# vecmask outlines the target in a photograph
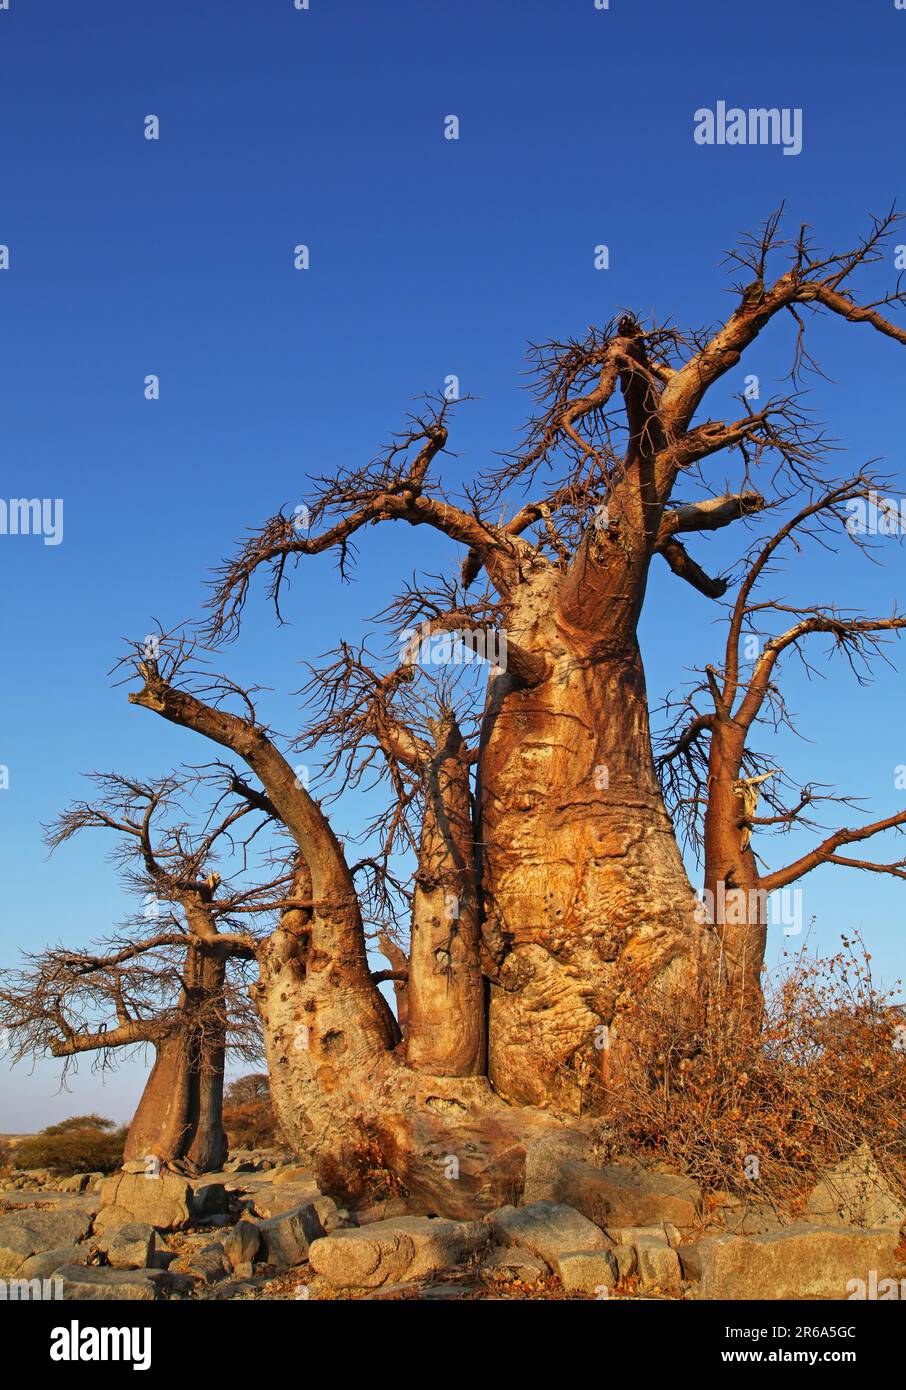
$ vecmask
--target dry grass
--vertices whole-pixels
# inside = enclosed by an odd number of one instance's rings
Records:
[[[804,950],[786,958],[781,972],[767,983],[763,1030],[757,1046],[743,1033],[711,1026],[704,1004],[699,1008],[692,1047],[677,1009],[633,1006],[628,1016],[631,1035],[658,1039],[655,1062],[644,1048],[627,1048],[622,1085],[614,1092],[604,1144],[607,1151],[670,1164],[696,1178],[708,1193],[723,1189],[749,1201],[754,1196],[795,1213],[821,1172],[867,1142],[889,1186],[906,1200],[906,1014],[893,1004],[894,992],[878,989],[871,978],[871,958],[860,941],[845,941],[839,954],[818,960]]]

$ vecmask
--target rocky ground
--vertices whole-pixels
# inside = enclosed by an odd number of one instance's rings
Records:
[[[0,1296],[81,1299],[587,1299],[591,1298],[846,1299],[853,1280],[906,1280],[906,1216],[866,1150],[861,1150],[818,1183],[798,1221],[760,1203],[718,1193],[704,1199],[696,1184],[683,1176],[622,1165],[603,1167],[559,1153],[535,1168],[520,1207],[507,1206],[468,1223],[408,1215],[398,1201],[351,1213],[319,1191],[306,1168],[274,1153],[246,1152],[234,1155],[224,1172],[191,1180],[169,1171],[151,1178],[139,1164],[107,1178],[93,1173],[62,1179],[47,1171],[17,1172],[0,1182]]]

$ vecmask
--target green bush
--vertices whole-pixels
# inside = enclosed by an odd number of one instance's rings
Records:
[[[127,1129],[116,1127],[114,1122],[95,1115],[73,1117],[46,1128],[38,1135],[17,1145],[14,1152],[16,1167],[22,1169],[48,1168],[65,1175],[89,1171],[110,1172],[121,1166]]]

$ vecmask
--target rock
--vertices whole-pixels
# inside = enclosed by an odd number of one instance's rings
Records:
[[[494,1249],[483,1262],[481,1270],[481,1278],[487,1282],[507,1282],[518,1280],[524,1283],[533,1283],[550,1273],[547,1264],[527,1250],[516,1246],[506,1249]]]
[[[567,1200],[557,1195],[557,1188],[563,1168],[571,1161],[591,1161],[591,1138],[580,1131],[570,1130],[553,1130],[528,1139],[526,1144],[525,1177],[521,1200],[524,1205],[530,1205],[538,1201],[552,1201]]]
[[[104,1300],[152,1301],[162,1297],[173,1288],[180,1287],[187,1292],[188,1282],[181,1285],[164,1271],[152,1269],[123,1271],[118,1269],[69,1265],[60,1267],[54,1275],[63,1282],[63,1299],[96,1301]]]
[[[223,1244],[225,1254],[235,1271],[239,1266],[252,1265],[257,1255],[261,1240],[259,1228],[253,1221],[241,1220],[232,1229]]]
[[[405,1201],[401,1198],[391,1198],[367,1207],[356,1210],[354,1220],[350,1218],[348,1213],[341,1211],[341,1215],[345,1216],[343,1225],[357,1225],[362,1226],[400,1217],[406,1217],[409,1213],[409,1209]]]
[[[807,1213],[821,1224],[869,1227],[874,1230],[889,1227],[899,1230],[906,1220],[906,1208],[897,1200],[879,1169],[869,1146],[864,1143],[859,1149],[825,1173],[812,1190],[807,1203]]]
[[[91,1213],[69,1209],[57,1211],[39,1210],[25,1210],[0,1216],[0,1277],[14,1276],[23,1262],[34,1254],[76,1244],[87,1234],[91,1223]]]
[[[619,1274],[617,1262],[612,1252],[608,1250],[585,1250],[561,1253],[556,1259],[555,1267],[565,1291],[611,1289],[618,1283]]]
[[[681,1247],[682,1265],[687,1278],[700,1280],[700,1296],[705,1299],[846,1299],[848,1283],[856,1279],[866,1279],[873,1269],[880,1278],[893,1274],[898,1234],[890,1228],[873,1231],[857,1231],[839,1226],[821,1226],[799,1223],[782,1231],[749,1238],[728,1234],[705,1237],[694,1245]]]
[[[310,1168],[297,1165],[287,1165],[276,1170],[272,1179],[272,1186],[277,1186],[289,1183],[299,1183],[311,1187],[317,1186],[314,1176]]]
[[[138,1222],[147,1224],[161,1231],[186,1229],[191,1223],[193,1216],[192,1190],[185,1179],[176,1174],[164,1172],[153,1178],[141,1173],[124,1172],[113,1175],[102,1184],[101,1206],[94,1224],[95,1234],[102,1234],[122,1226]]]
[[[331,1199],[324,1199],[318,1188],[313,1184],[291,1183],[277,1188],[270,1184],[252,1193],[251,1205],[255,1214],[265,1219],[274,1217],[321,1200],[330,1201]]]
[[[682,1267],[677,1252],[668,1245],[662,1234],[660,1238],[645,1236],[640,1237],[635,1243],[640,1288],[645,1290],[658,1289],[664,1292],[679,1292],[682,1276]]]
[[[411,1280],[458,1264],[489,1241],[489,1228],[484,1222],[461,1222],[423,1217],[406,1217],[371,1224],[365,1227],[342,1230],[311,1243],[309,1258],[313,1269],[331,1284],[338,1287],[373,1288],[400,1280],[403,1276]]]
[[[84,1262],[90,1254],[89,1245],[67,1246],[34,1254],[24,1261],[17,1272],[17,1278],[36,1279],[43,1279],[51,1277],[62,1265],[76,1265]]]
[[[81,1193],[87,1189],[89,1181],[89,1174],[77,1174],[64,1178],[59,1181],[58,1188],[60,1192],[75,1193]]]
[[[261,1258],[281,1270],[291,1268],[305,1261],[309,1254],[309,1244],[323,1237],[325,1233],[317,1213],[312,1205],[308,1204],[293,1211],[287,1212],[256,1224],[261,1240]]]
[[[156,1246],[156,1233],[153,1227],[145,1223],[131,1223],[112,1230],[101,1236],[97,1242],[100,1249],[106,1254],[109,1266],[119,1269],[140,1269],[152,1266],[155,1262]]]
[[[503,1245],[522,1245],[553,1266],[560,1253],[605,1249],[611,1244],[602,1230],[570,1206],[560,1203],[540,1201],[521,1208],[506,1206],[487,1216],[496,1240]]]
[[[668,1221],[663,1223],[663,1231],[668,1243],[672,1249],[677,1249],[681,1242],[682,1236],[677,1227],[671,1222]]]
[[[547,1175],[543,1183],[535,1179],[531,1189],[533,1193],[545,1185],[547,1200],[570,1205],[599,1227],[656,1225],[668,1221],[679,1227],[691,1227],[695,1224],[701,1201],[701,1191],[697,1184],[685,1177],[624,1166],[597,1167],[580,1158],[566,1157],[559,1168]]]
[[[193,1217],[197,1220],[207,1218],[215,1214],[226,1212],[229,1205],[227,1191],[224,1184],[214,1181],[206,1181],[192,1187],[191,1204]]]
[[[615,1244],[621,1244],[635,1247],[640,1240],[645,1240],[649,1242],[666,1246],[670,1244],[668,1237],[662,1225],[655,1226],[629,1227],[608,1227],[606,1233]]]
[[[213,1243],[184,1256],[173,1263],[170,1269],[201,1279],[207,1286],[220,1281],[233,1269],[221,1243]]]

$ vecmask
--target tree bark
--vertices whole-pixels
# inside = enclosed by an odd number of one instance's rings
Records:
[[[196,1172],[217,1171],[226,1159],[228,1146],[222,1122],[222,1105],[226,1031],[222,994],[227,966],[222,952],[193,944],[188,948],[183,988],[175,1019],[155,1042],[156,1058],[127,1136],[124,1160],[145,1162],[155,1158],[162,1166],[181,1164]]]
[[[539,683],[525,688],[509,671],[491,680],[480,764],[480,830],[485,944],[496,967],[492,978],[489,1029],[489,1075],[496,1091],[512,1103],[549,1107],[574,1115],[606,1109],[607,1090],[619,1077],[621,1006],[652,988],[686,999],[701,987],[712,951],[712,935],[700,918],[656,777],[651,749],[644,675],[635,632],[648,567],[644,546],[633,552],[618,519],[605,533],[590,532],[565,575],[549,569],[526,576],[515,593],[507,627],[521,646],[547,654],[548,674]]]
[[[416,1070],[433,1075],[456,1076],[483,1075],[485,1068],[485,998],[479,955],[478,893],[476,879],[470,760],[457,723],[449,719],[439,730],[436,747],[421,770],[426,790],[412,913],[406,1049],[407,1063]]]
[[[760,1023],[764,1001],[761,979],[767,936],[766,894],[761,888],[757,862],[749,843],[751,828],[745,821],[755,808],[746,806],[740,779],[745,733],[731,722],[718,719],[713,723],[709,759],[709,792],[704,829],[706,903],[712,913],[720,946],[719,980],[717,996],[723,1012],[723,1026],[732,1030],[745,1021],[754,1031]]]

